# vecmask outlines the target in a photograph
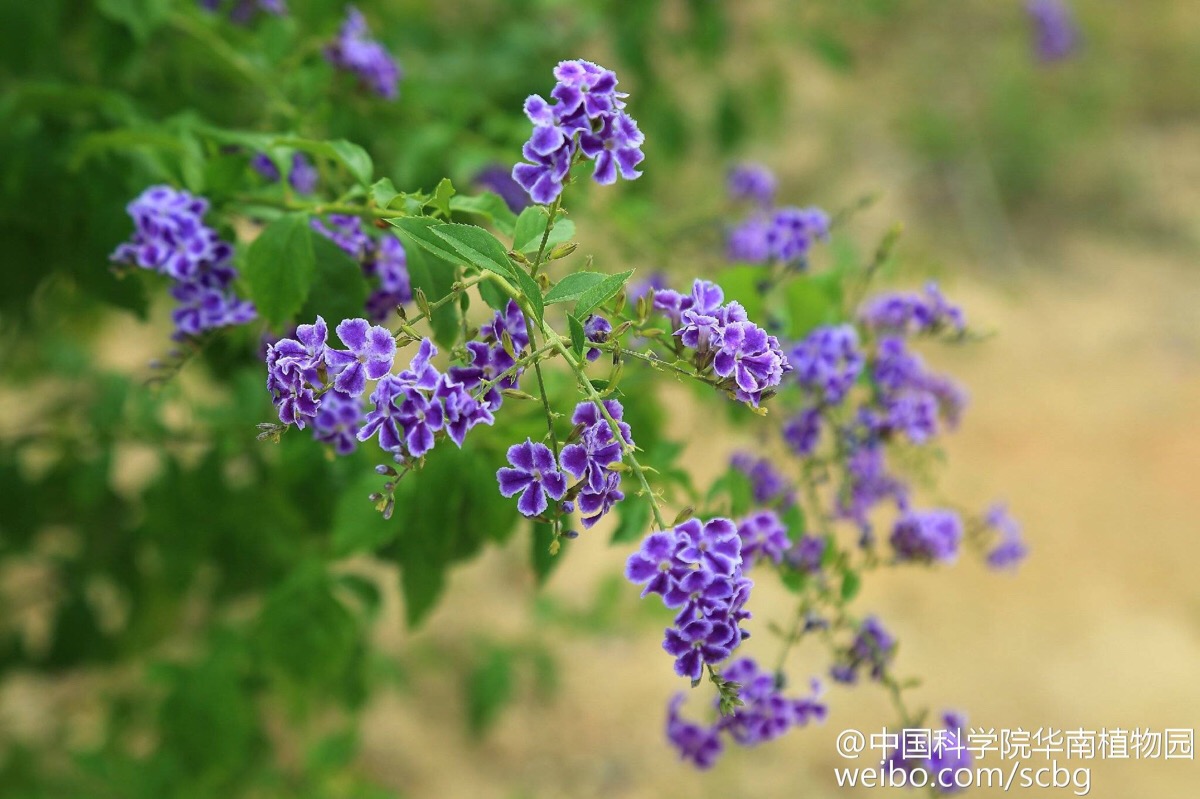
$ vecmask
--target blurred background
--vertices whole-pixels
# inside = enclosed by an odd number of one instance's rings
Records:
[[[431,3],[383,1],[361,5],[406,72],[398,103],[379,109],[360,96],[310,109],[329,133],[363,143],[397,185],[430,187],[444,174],[465,185],[487,163],[512,163],[527,128],[519,109],[525,94],[548,90],[552,64],[583,56],[615,69],[647,139],[646,177],[620,195],[589,192],[572,207],[583,250],[602,263],[664,271],[678,281],[719,273],[725,169],[742,159],[764,163],[779,175],[781,202],[857,211],[841,244],[864,254],[897,221],[905,230],[885,282],[907,288],[935,276],[985,340],[932,358],[967,387],[972,400],[960,430],[948,439],[935,494],[978,508],[1001,496],[1023,524],[1032,555],[1016,574],[995,574],[970,561],[948,570],[887,572],[868,582],[857,604],[877,610],[900,636],[899,670],[924,679],[914,698],[933,709],[956,708],[981,728],[1200,727],[1200,584],[1195,578],[1200,427],[1200,4],[1183,0],[1070,2],[1077,37],[1067,51],[1049,59],[1023,2],[983,0],[750,1]],[[233,77],[186,55],[204,45],[171,29],[143,36],[100,3],[7,4],[0,14],[0,164],[0,239],[6,251],[0,319],[4,451],[0,546],[21,551],[0,572],[0,603],[9,647],[0,676],[0,796],[72,795],[37,777],[31,764],[86,750],[95,796],[133,796],[131,766],[105,755],[116,686],[145,679],[150,662],[194,647],[187,639],[118,659],[45,607],[43,566],[71,556],[73,525],[102,530],[155,473],[154,458],[127,446],[98,473],[68,465],[50,481],[22,442],[48,416],[91,440],[102,406],[83,423],[69,415],[71,380],[87,373],[115,392],[138,385],[165,338],[165,310],[111,281],[105,256],[129,231],[121,208],[147,181],[97,142],[80,150],[86,116],[124,113],[104,99],[64,109],[34,90],[56,81],[82,88],[112,78],[156,120],[196,105],[204,116],[235,126],[258,100]],[[755,749],[732,752],[709,774],[679,763],[663,738],[664,702],[679,686],[658,646],[663,618],[618,577],[627,552],[601,531],[580,538],[540,590],[527,566],[528,541],[516,536],[451,570],[446,595],[419,631],[407,630],[399,592],[386,590],[373,632],[382,653],[372,672],[376,687],[340,754],[337,717],[315,712],[294,723],[286,697],[267,707],[265,736],[292,779],[256,785],[248,795],[355,796],[364,780],[389,797],[833,797],[876,793],[836,787],[834,737],[845,727],[873,732],[894,721],[886,695],[870,686],[830,689],[830,720]],[[1200,774],[1194,760],[1092,761],[1091,797],[1192,797]],[[754,438],[734,427],[719,435],[687,393],[667,385],[668,432],[690,443],[681,458],[704,484]],[[242,748],[240,706],[200,692],[199,704],[178,709],[184,727],[207,711],[225,742],[202,738],[186,745],[236,761]],[[17,544],[33,503],[75,503],[81,510]],[[754,596],[756,619],[782,621],[792,611],[787,593],[771,584]],[[395,565],[361,557],[343,568],[395,585]],[[235,47],[270,45],[274,23],[230,34]],[[649,208],[666,215],[665,226],[690,233],[661,237],[638,226]],[[823,669],[817,653],[799,649],[791,664],[797,679]],[[293,13],[337,17],[340,3],[290,2]],[[169,795],[212,795],[221,782],[202,777]],[[773,657],[766,635],[746,644],[751,654]],[[98,311],[80,297],[108,294],[115,306]]]

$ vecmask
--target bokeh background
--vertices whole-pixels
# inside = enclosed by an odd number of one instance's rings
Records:
[[[906,230],[886,282],[913,286],[933,274],[986,339],[933,359],[967,386],[972,400],[960,430],[949,439],[936,493],[976,508],[1002,496],[1023,525],[1032,556],[1016,574],[997,575],[970,561],[950,570],[890,572],[869,581],[857,603],[888,618],[901,640],[898,669],[924,679],[914,697],[931,708],[959,708],[973,725],[1001,728],[1200,727],[1200,582],[1196,581],[1200,397],[1200,5],[1189,0],[1075,1],[1079,46],[1060,62],[1038,60],[1023,3],[1014,1],[662,2],[471,4],[378,3],[371,9],[408,73],[404,90],[419,108],[422,80],[453,82],[488,72],[482,86],[460,85],[467,108],[501,84],[515,97],[544,88],[546,76],[525,63],[497,77],[500,54],[528,48],[531,64],[583,56],[617,69],[648,139],[647,184],[622,211],[597,194],[576,215],[584,251],[684,278],[720,264],[719,237],[707,233],[660,242],[638,240],[636,219],[649,203],[677,219],[680,230],[720,214],[725,168],[740,158],[762,162],[781,176],[781,200],[835,210],[872,198],[853,218],[852,232],[864,252],[896,221]],[[872,795],[834,785],[835,737],[844,728],[877,731],[894,720],[885,695],[871,686],[830,689],[830,721],[752,750],[730,752],[713,772],[700,774],[677,762],[662,735],[665,698],[680,688],[657,645],[662,619],[616,577],[626,553],[601,534],[581,537],[542,590],[535,587],[522,538],[453,570],[447,595],[420,631],[406,630],[399,594],[388,594],[375,632],[390,665],[387,683],[366,708],[353,770],[407,797],[820,797]],[[48,674],[15,668],[0,679],[0,741],[34,747],[94,738],[103,690],[114,679],[138,679],[132,667],[123,673],[85,668]],[[1192,797],[1200,781],[1196,761],[1092,761],[1091,797]],[[732,451],[755,444],[743,431],[718,431],[688,393],[667,386],[672,432],[690,442],[683,456],[702,483],[719,474]],[[455,136],[432,115],[423,129],[401,112],[357,126],[394,124],[393,173],[421,184],[427,157]],[[95,359],[135,376],[155,353],[145,322],[114,312],[93,340]],[[481,665],[499,661],[513,670],[498,707],[479,710],[463,689]],[[785,591],[767,585],[753,600],[757,619],[784,620],[792,608]],[[443,54],[417,35],[472,25],[473,44]],[[133,453],[111,477],[135,485],[145,464]],[[272,735],[287,760],[295,732],[281,714]],[[463,174],[493,155],[483,146],[449,165]],[[792,673],[820,670],[820,660],[802,647],[793,658]],[[6,433],[33,417],[8,397]],[[344,568],[391,579],[388,566],[363,559]],[[484,140],[511,135],[452,112]],[[6,573],[5,602],[21,597],[25,573]],[[771,640],[764,635],[747,643],[750,653],[772,658]],[[588,225],[588,212],[611,211],[617,222]],[[6,50],[21,33],[8,25]]]

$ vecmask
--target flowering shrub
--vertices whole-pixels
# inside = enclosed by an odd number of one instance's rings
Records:
[[[230,107],[165,117],[98,95],[103,130],[81,134],[79,165],[101,156],[133,165],[126,217],[106,231],[113,269],[100,290],[122,307],[142,310],[169,294],[174,339],[150,389],[77,360],[81,374],[119,397],[94,399],[98,440],[68,441],[44,479],[26,479],[11,458],[0,469],[47,506],[13,523],[14,539],[29,547],[46,525],[79,523],[57,517],[48,496],[69,484],[91,518],[110,519],[112,534],[88,542],[78,567],[112,581],[125,614],[110,630],[94,617],[84,580],[72,587],[57,623],[91,647],[78,652],[57,637],[47,653],[16,644],[10,661],[60,666],[140,656],[160,663],[165,694],[126,689],[139,713],[112,712],[113,725],[160,732],[150,755],[115,735],[104,755],[133,773],[145,767],[170,786],[195,778],[213,790],[249,791],[264,728],[252,700],[274,690],[303,706],[329,701],[357,710],[371,688],[370,627],[384,589],[374,579],[340,568],[354,555],[398,565],[407,621],[418,626],[437,603],[452,565],[524,529],[538,580],[569,555],[572,538],[605,534],[627,549],[626,588],[670,610],[661,645],[685,691],[666,699],[666,742],[697,767],[711,768],[731,745],[756,746],[838,712],[822,681],[881,683],[910,723],[893,634],[853,603],[863,581],[879,569],[950,566],[970,548],[996,569],[1015,567],[1028,552],[1016,524],[999,505],[980,515],[950,506],[927,507],[899,457],[931,448],[960,421],[965,391],[926,364],[924,350],[970,341],[965,314],[931,283],[922,293],[877,293],[871,281],[895,242],[886,238],[872,264],[822,269],[818,247],[841,233],[850,215],[779,204],[781,182],[763,165],[735,166],[726,182],[730,201],[750,208],[725,231],[729,264],[695,264],[685,274],[657,275],[640,263],[577,254],[576,228],[598,223],[592,191],[619,207],[655,172],[655,129],[670,129],[637,91],[619,91],[616,72],[584,59],[561,60],[551,72],[518,69],[523,100],[479,111],[529,139],[499,133],[484,157],[428,177],[420,153],[397,156],[393,138],[418,137],[438,98],[375,141],[354,142],[353,109],[398,106],[435,90],[441,75],[414,56],[402,99],[396,56],[371,33],[388,27],[353,6],[340,19],[312,20],[283,3],[238,1],[139,15],[136,4],[106,3],[104,22],[141,41],[172,34],[201,47],[251,90]],[[664,429],[658,387],[670,378],[697,388],[693,403],[728,409],[731,429],[757,435],[758,449],[735,454],[715,483],[696,486]],[[111,456],[88,448],[151,440],[163,450],[162,468],[132,500],[106,485]],[[191,659],[173,654],[171,628],[199,603],[206,629]],[[789,689],[788,654],[803,642],[824,652],[826,671]],[[755,584],[778,580],[795,595],[789,623],[765,623],[781,614],[756,602]],[[212,381],[217,399],[195,399],[184,371]],[[480,688],[479,725],[502,700]],[[763,650],[772,630],[780,651],[770,668]],[[169,421],[189,401],[190,430]],[[300,30],[316,47],[279,45]]]

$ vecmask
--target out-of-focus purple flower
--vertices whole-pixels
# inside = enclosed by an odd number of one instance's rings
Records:
[[[785,423],[782,430],[782,435],[791,450],[799,457],[807,457],[814,452],[820,439],[822,418],[820,411],[816,408],[809,408],[801,411]]]
[[[704,727],[681,718],[679,710],[686,697],[680,692],[674,696],[669,703],[666,730],[667,739],[678,751],[681,759],[693,763],[697,768],[707,769],[712,767],[723,751],[723,745],[716,727]]]
[[[492,191],[502,199],[513,213],[519,213],[531,204],[528,195],[518,182],[513,179],[511,171],[498,164],[493,164],[482,169],[475,175],[474,183],[486,190]]]
[[[756,264],[768,263],[772,254],[771,244],[772,226],[769,219],[759,215],[754,215],[729,228],[726,237],[726,254],[729,261]]]
[[[793,369],[793,376],[805,391],[820,404],[835,405],[841,403],[860,375],[864,366],[865,358],[859,346],[858,333],[852,325],[843,325],[818,327],[792,348],[788,355],[788,360]]]
[[[284,16],[288,11],[285,0],[234,0],[233,5],[229,12],[230,20],[241,25],[250,22],[259,12],[276,16]],[[198,0],[198,5],[205,10],[211,12],[216,12],[222,4],[222,0]]]
[[[347,6],[346,18],[336,38],[324,49],[325,57],[334,67],[354,73],[364,85],[385,99],[395,99],[398,95],[398,84],[402,74],[400,68],[384,46],[369,37],[369,31],[365,18],[355,6]]]
[[[825,551],[827,544],[826,539],[818,536],[804,535],[784,554],[786,561],[799,570],[815,574],[821,570]]]
[[[965,400],[965,394],[949,379],[929,372],[919,357],[908,349],[905,339],[895,336],[885,336],[879,342],[872,366],[871,372],[878,389],[878,401],[881,413],[867,409],[862,418],[881,434],[902,433],[915,443],[923,443],[937,434],[940,420],[951,426],[958,422]]]
[[[831,669],[831,675],[836,681],[849,684],[856,682],[859,670],[868,667],[871,679],[878,680],[882,678],[895,653],[897,643],[895,639],[882,625],[876,617],[871,616],[863,620],[850,645],[840,655],[838,663]]]
[[[827,707],[820,699],[822,691],[819,680],[812,680],[810,696],[798,698],[787,698],[778,686],[774,675],[764,670],[751,658],[741,658],[722,670],[722,678],[739,684],[738,695],[742,703],[729,715],[721,717],[716,726],[740,745],[751,746],[778,738],[792,728],[806,726],[810,721],[823,722],[827,715]]]
[[[551,94],[553,104],[537,94],[526,99],[524,110],[534,128],[523,150],[523,157],[529,163],[519,163],[513,168],[512,177],[537,203],[552,203],[561,193],[564,179],[576,159],[584,158],[594,160],[593,178],[602,185],[614,183],[618,176],[635,180],[641,173],[636,169],[644,158],[641,148],[644,138],[635,121],[623,111],[625,94],[616,90],[617,80],[613,72],[588,61],[562,61],[553,72],[558,82]]]
[[[775,467],[771,460],[764,458],[758,458],[748,452],[738,452],[731,457],[730,465],[750,478],[754,503],[760,506],[778,502],[783,509],[789,507],[795,503],[795,493],[794,486]]]
[[[365,418],[361,399],[332,389],[321,397],[320,407],[312,423],[314,439],[331,444],[338,455],[348,455],[357,448],[357,433]]]
[[[654,293],[667,287],[665,274],[657,270],[644,279],[630,281],[626,289],[628,299],[632,303],[638,302],[642,296],[649,294],[653,300]]]
[[[519,493],[518,510],[527,517],[534,517],[543,513],[548,506],[548,499],[561,500],[567,489],[565,476],[557,469],[552,452],[543,444],[528,439],[524,443],[510,446],[506,455],[511,466],[498,469],[497,476],[501,495],[511,497]]]
[[[899,561],[952,562],[956,560],[963,533],[961,518],[954,512],[945,510],[911,511],[905,514],[895,523],[890,540]]]
[[[376,285],[364,305],[368,318],[377,322],[386,319],[396,307],[410,302],[412,298],[406,253],[400,240],[393,235],[386,233],[376,238],[366,233],[360,217],[344,215],[329,215],[326,220],[312,219],[312,228],[330,240],[359,263],[364,275]]]
[[[839,493],[836,511],[839,517],[856,522],[864,534],[864,543],[868,543],[870,527],[869,514],[872,509],[887,499],[902,507],[907,507],[908,486],[887,472],[883,449],[879,444],[871,443],[856,446],[848,457],[846,465],[846,481]]]
[[[908,784],[914,784],[913,775],[923,771],[923,779],[918,783],[928,785],[935,794],[957,793],[963,790],[955,781],[955,774],[962,769],[970,769],[973,759],[965,739],[966,719],[962,714],[947,710],[941,717],[941,727],[930,727],[929,737],[912,747],[928,754],[910,754],[906,757],[905,747],[896,748],[887,758],[885,768],[890,772],[903,772],[909,776]]]
[[[785,207],[776,210],[772,216],[767,238],[770,255],[774,258],[785,263],[800,264],[804,261],[813,243],[828,238],[830,222],[828,215],[823,211],[814,207],[807,208]]]
[[[1069,5],[1063,0],[1027,0],[1026,9],[1033,31],[1034,52],[1038,60],[1044,63],[1056,62],[1066,59],[1076,51],[1079,43],[1079,30]]]
[[[931,282],[926,285],[923,295],[913,292],[890,292],[879,295],[865,302],[859,310],[859,318],[868,327],[878,332],[911,335],[939,332],[948,329],[955,332],[962,332],[966,325],[965,316],[960,307],[950,303],[940,291],[936,283]]]
[[[396,342],[389,330],[380,326],[371,326],[366,319],[348,319],[341,322],[336,329],[337,334],[348,350],[327,349],[325,355],[326,363],[334,380],[335,389],[351,396],[360,396],[365,389],[367,380],[378,380],[391,370],[396,351]]]
[[[610,322],[605,318],[599,315],[593,314],[588,317],[584,325],[584,332],[586,340],[594,344],[602,344],[608,341],[613,328]],[[601,354],[600,348],[592,347],[586,353],[587,361],[595,361]]]
[[[773,204],[777,187],[777,181],[773,173],[766,167],[760,164],[745,163],[734,166],[728,173],[727,190],[731,199],[750,201],[767,208]]]
[[[1022,537],[1020,525],[1009,513],[1004,505],[998,503],[989,508],[984,518],[985,526],[996,535],[996,540],[987,553],[987,564],[994,569],[1015,569],[1028,555],[1028,547]]]
[[[743,560],[743,569],[748,569],[761,557],[779,564],[783,560],[784,553],[793,545],[787,534],[787,530],[777,514],[770,510],[761,510],[738,520],[737,530],[741,540],[741,552]]]
[[[315,190],[319,177],[318,171],[312,163],[303,153],[295,152],[292,157],[292,162],[288,177],[289,184],[293,189],[302,194],[310,194]],[[250,166],[267,181],[273,183],[279,181],[281,176],[278,168],[268,155],[259,151],[253,155],[250,161]]]

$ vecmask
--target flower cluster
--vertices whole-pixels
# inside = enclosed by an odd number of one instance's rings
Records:
[[[607,342],[613,330],[611,323],[605,318],[599,315],[593,314],[588,317],[584,324],[585,339],[592,344],[602,344]],[[598,347],[590,347],[585,354],[588,361],[595,361],[602,354]]]
[[[267,348],[267,386],[281,422],[302,429],[311,423],[315,438],[333,444],[340,455],[353,451],[356,441],[364,442],[377,435],[380,447],[393,455],[397,461],[419,458],[433,448],[436,434],[443,432],[461,448],[467,432],[476,425],[494,422],[490,409],[472,396],[463,384],[439,372],[430,362],[437,351],[431,340],[423,339],[408,368],[397,375],[391,372],[397,349],[391,332],[364,319],[344,319],[335,329],[346,350],[328,347],[326,323],[320,316],[314,324],[298,326],[295,339],[284,338]],[[366,392],[368,381],[379,381],[370,395],[371,409],[365,413],[360,397]]]
[[[956,513],[946,510],[930,510],[926,511],[910,511],[904,514],[896,521],[889,540],[899,561],[943,562],[951,563],[956,559],[963,535],[962,521]]]
[[[198,335],[210,329],[246,323],[256,318],[254,304],[237,297],[232,288],[239,274],[233,264],[233,248],[202,220],[208,209],[208,200],[164,185],[149,187],[126,207],[136,226],[131,240],[118,246],[110,258],[114,262],[134,265],[165,275],[174,281],[171,293],[177,304],[172,313],[176,340]]]
[[[1026,9],[1034,32],[1034,50],[1038,59],[1045,63],[1060,61],[1069,57],[1078,48],[1079,32],[1070,7],[1064,0],[1029,0]]]
[[[336,68],[351,72],[358,76],[362,84],[385,99],[395,99],[398,95],[398,83],[402,76],[399,66],[383,45],[369,37],[369,30],[364,16],[356,7],[348,6],[346,12],[346,18],[335,39],[325,49],[324,53],[327,60]]]
[[[769,458],[759,458],[748,452],[737,452],[731,458],[729,465],[749,478],[754,502],[758,505],[777,503],[785,509],[795,504],[795,492],[793,486]]]
[[[720,715],[715,723],[706,727],[682,718],[678,712],[684,700],[684,694],[674,696],[668,706],[667,739],[679,752],[681,759],[689,761],[701,769],[711,768],[724,749],[722,734],[741,746],[752,746],[778,738],[794,727],[802,727],[812,722],[824,722],[829,708],[820,700],[821,686],[819,681],[813,679],[810,695],[796,698],[786,697],[778,686],[776,676],[764,670],[752,659],[743,657],[722,670],[721,679],[738,685],[738,696],[741,703],[728,715]]]
[[[503,390],[516,388],[523,372],[516,362],[528,348],[530,341],[524,316],[516,302],[510,299],[503,312],[495,312],[491,321],[481,328],[481,338],[465,343],[467,364],[450,367],[451,376],[472,391],[482,390],[481,399],[490,410],[497,411],[503,402]]]
[[[285,0],[236,0],[229,12],[230,21],[240,24],[249,23],[259,12],[275,16],[285,16],[288,11]],[[224,0],[197,0],[200,7],[209,12],[217,12],[221,6]]]
[[[960,307],[950,304],[933,281],[925,286],[923,295],[913,292],[891,292],[880,295],[866,302],[859,311],[859,318],[866,326],[876,332],[912,335],[926,333],[936,333],[946,329],[960,333],[966,328],[965,316]]]
[[[995,540],[988,550],[986,557],[988,565],[994,569],[1016,568],[1028,555],[1028,547],[1021,534],[1020,525],[1011,516],[1004,505],[997,504],[989,508],[984,517],[984,523],[987,530],[995,533]]]
[[[777,188],[777,180],[774,174],[762,164],[744,163],[735,166],[729,172],[727,180],[728,195],[734,200],[749,201],[761,207],[769,207],[773,204]]]
[[[502,495],[508,498],[521,491],[518,508],[523,515],[536,518],[546,511],[549,499],[563,500],[560,510],[565,513],[579,511],[584,529],[590,529],[619,502],[624,499],[618,467],[624,455],[624,446],[634,444],[630,427],[622,421],[624,409],[617,400],[604,400],[604,411],[615,421],[623,442],[618,440],[609,421],[594,402],[578,403],[571,418],[575,428],[571,442],[561,450],[558,465],[547,445],[530,441],[509,449],[508,457],[511,468],[503,468],[496,474]],[[573,477],[577,482],[568,488],[565,475]]]
[[[653,533],[645,538],[639,550],[628,558],[625,574],[632,583],[645,585],[641,595],[658,594],[666,607],[678,610],[673,626],[666,630],[663,647],[675,660],[675,672],[697,683],[701,678],[705,666],[714,666],[726,659],[748,634],[739,625],[751,615],[744,608],[753,583],[743,575],[740,537],[736,526],[730,519],[714,518],[706,523],[691,518],[671,529]]]
[[[877,618],[872,616],[865,619],[859,627],[850,645],[840,653],[839,660],[831,669],[831,677],[838,682],[850,684],[857,682],[859,669],[868,668],[871,679],[881,680],[894,656],[897,645],[897,641],[882,625]]]
[[[677,344],[693,351],[694,364],[700,373],[710,370],[722,379],[720,386],[730,391],[738,400],[757,407],[762,400],[772,395],[786,373],[792,369],[780,346],[778,339],[748,320],[745,310],[736,300],[725,304],[723,290],[715,283],[697,279],[688,295],[668,289],[657,290],[654,295],[654,308],[665,315],[673,326]]]
[[[965,394],[955,383],[943,376],[928,372],[919,356],[910,351],[904,339],[894,336],[887,336],[880,340],[872,363],[871,374],[877,389],[877,404],[873,407],[860,409],[860,421],[876,433],[884,437],[898,432],[917,444],[928,442],[939,430],[939,420],[952,427],[957,424],[966,403]]]
[[[316,168],[308,158],[301,152],[294,152],[291,161],[291,168],[287,176],[288,182],[292,189],[301,194],[310,194],[315,191],[319,178],[319,174]],[[250,166],[262,177],[269,182],[276,183],[282,178],[278,167],[267,154],[260,152],[251,157]]]
[[[599,185],[613,184],[619,175],[628,180],[636,179],[641,173],[636,168],[644,158],[641,148],[644,138],[635,121],[624,111],[626,94],[616,90],[617,80],[615,73],[588,61],[574,60],[560,62],[554,71],[557,84],[551,93],[552,103],[537,94],[528,97],[523,108],[534,128],[521,153],[527,162],[514,165],[512,176],[536,203],[550,204],[559,197],[571,166],[578,160],[589,159],[594,161],[593,178]]]
[[[352,258],[359,262],[365,276],[375,285],[366,302],[365,309],[369,318],[375,321],[383,321],[399,306],[411,302],[412,296],[405,249],[398,238],[388,233],[375,238],[366,232],[360,217],[343,215],[329,215],[327,221],[314,218],[311,222],[313,229],[332,241]]]
[[[757,208],[747,217],[729,228],[726,240],[726,254],[730,261],[757,264],[781,263],[802,270],[807,264],[807,256],[814,242],[828,238],[831,218],[823,211],[815,207],[801,208],[792,206],[772,207],[777,184],[773,174],[765,168],[757,165],[742,165],[731,170],[728,182],[729,195],[735,200],[751,200]]]
[[[776,513],[771,510],[759,510],[737,521],[737,531],[741,539],[741,552],[743,560],[743,569],[748,570],[760,557],[778,564],[783,560],[785,554],[792,546],[792,542],[788,537],[786,528]]]

